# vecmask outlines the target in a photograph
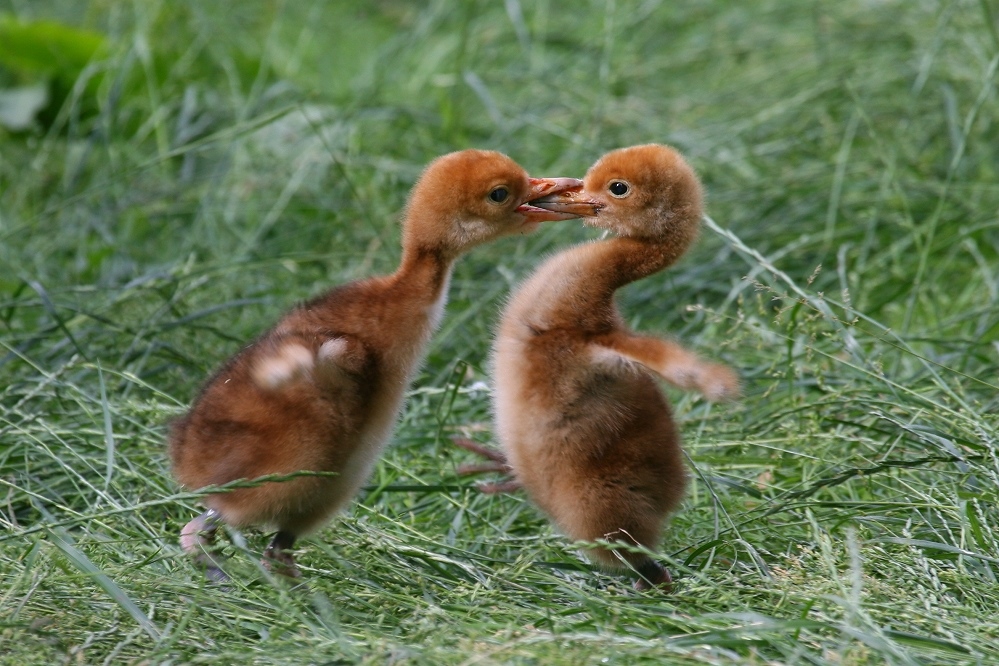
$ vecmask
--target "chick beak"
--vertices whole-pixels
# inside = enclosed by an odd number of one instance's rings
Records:
[[[557,192],[553,192],[529,202],[532,206],[550,211],[554,214],[558,214],[568,216],[564,219],[582,217],[594,217],[603,208],[604,204],[589,197],[584,194],[581,187],[577,188],[570,188]]]
[[[538,199],[552,197],[558,197],[582,190],[583,181],[573,178],[530,178],[530,188],[527,195],[527,200],[515,210],[525,217],[525,223],[567,220],[579,217],[580,213],[569,211],[565,212],[561,210],[536,205]]]

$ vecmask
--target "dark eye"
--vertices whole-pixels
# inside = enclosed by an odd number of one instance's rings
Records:
[[[504,187],[496,187],[490,192],[489,197],[493,202],[500,203],[504,202],[508,196],[508,190]]]
[[[625,181],[612,181],[609,185],[609,190],[612,195],[616,197],[622,197],[628,194],[630,187]]]

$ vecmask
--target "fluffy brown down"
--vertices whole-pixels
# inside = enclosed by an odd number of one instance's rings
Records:
[[[204,549],[221,521],[234,526],[267,525],[279,530],[266,556],[285,565],[285,573],[296,574],[289,550],[296,537],[319,527],[356,494],[390,435],[410,381],[442,316],[453,260],[475,245],[509,234],[528,231],[541,221],[570,218],[541,209],[526,210],[521,206],[530,199],[580,182],[570,180],[531,179],[513,160],[496,152],[468,150],[443,156],[429,165],[411,193],[404,218],[402,263],[395,273],[342,285],[292,309],[269,331],[228,360],[204,387],[187,414],[172,424],[169,447],[174,475],[183,486],[193,489],[245,479],[307,471],[336,473],[331,477],[305,476],[207,496],[204,501],[210,510],[189,523],[182,533],[182,546],[194,555]]]
[[[657,549],[666,517],[679,506],[688,483],[678,429],[654,374],[681,388],[698,390],[711,399],[730,399],[738,394],[737,376],[728,367],[705,362],[676,343],[634,333],[626,327],[613,301],[616,289],[675,263],[696,238],[702,211],[702,189],[694,172],[675,150],[661,145],[644,145],[610,152],[586,173],[583,192],[547,198],[554,210],[588,201],[599,209],[586,223],[612,231],[613,238],[579,245],[549,258],[513,295],[502,316],[494,348],[495,416],[497,435],[514,475],[532,499],[570,539],[590,541],[605,539]],[[641,575],[640,585],[669,585],[669,573],[645,554],[599,548],[586,551],[597,562],[612,569],[629,565]]]

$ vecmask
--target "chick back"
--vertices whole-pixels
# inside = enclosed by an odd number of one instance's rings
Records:
[[[299,534],[315,528],[356,494],[392,431],[411,374],[418,363],[434,323],[427,307],[415,303],[383,277],[339,287],[289,312],[274,328],[226,362],[207,383],[187,414],[172,424],[169,446],[174,475],[183,486],[193,489],[274,474],[285,475],[301,471],[334,472],[335,476],[306,476],[210,495],[204,501],[231,525],[267,524]],[[254,368],[289,344],[305,347],[316,359],[316,368],[273,389],[254,380]],[[323,369],[320,349],[332,338],[350,342],[350,362],[334,371]]]

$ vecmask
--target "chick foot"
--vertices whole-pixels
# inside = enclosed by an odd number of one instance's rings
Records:
[[[672,592],[672,578],[668,570],[660,564],[652,559],[649,559],[642,563],[638,564],[635,568],[640,577],[635,581],[634,586],[636,590],[645,591],[653,589],[657,589],[662,592],[668,594]]]
[[[192,557],[195,564],[204,568],[206,577],[213,583],[223,583],[229,580],[228,576],[221,570],[217,555],[213,547],[218,528],[222,525],[221,516],[214,509],[209,509],[190,521],[181,531],[180,544],[183,550]]]
[[[458,465],[457,472],[461,476],[493,472],[499,473],[508,478],[504,481],[478,483],[475,487],[481,492],[487,494],[498,494],[519,490],[522,486],[512,475],[512,470],[502,452],[479,444],[467,438],[453,438],[453,443],[457,446],[485,458],[489,462]]]
[[[292,550],[297,536],[289,532],[279,531],[273,538],[263,555],[262,563],[271,573],[289,578],[296,579],[301,577],[301,573],[295,562]]]

